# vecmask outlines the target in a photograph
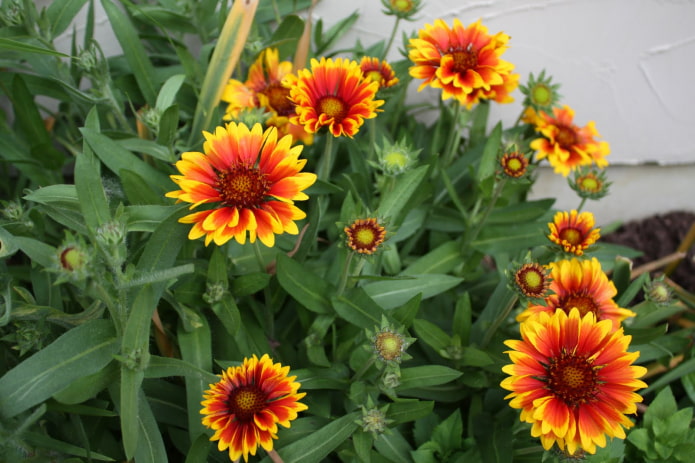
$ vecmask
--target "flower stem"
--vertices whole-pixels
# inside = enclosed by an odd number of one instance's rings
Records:
[[[324,153],[321,159],[321,164],[318,170],[318,178],[323,181],[328,182],[330,175],[331,166],[332,160],[332,155],[333,135],[329,133],[326,133],[326,140],[324,148]]]
[[[353,383],[361,378],[366,371],[374,364],[375,360],[375,356],[372,356],[368,361],[364,363],[360,369],[356,372],[355,373],[349,382]]]
[[[396,16],[396,20],[393,27],[389,38],[381,58],[381,61],[385,60],[391,47],[395,37],[401,18]]]
[[[450,165],[454,158],[455,154],[458,149],[458,145],[460,140],[459,130],[459,117],[461,110],[461,104],[456,99],[453,105],[454,105],[453,124],[443,154],[444,166]]]
[[[274,449],[268,452],[268,454],[271,459],[274,463],[284,463],[284,461]]]
[[[475,240],[477,236],[482,229],[489,215],[494,208],[495,204],[501,193],[506,182],[506,179],[502,179],[495,184],[490,201],[480,217],[478,219],[477,214],[478,204],[476,204],[476,208],[473,213],[470,214],[471,219],[475,221],[474,223],[464,237],[464,240],[462,248],[465,252],[466,247]]]
[[[582,209],[585,204],[587,198],[585,197],[583,197],[578,207],[577,208],[577,212],[581,212]]]
[[[346,287],[351,263],[354,253],[352,252],[348,252],[343,268],[340,280],[338,289],[336,295],[337,297],[341,296],[344,291]]]
[[[518,299],[518,295],[514,294],[507,300],[507,302],[504,307],[504,308],[494,320],[490,326],[486,331],[483,339],[481,343],[481,347],[485,347],[489,343],[496,331],[504,320],[509,316],[509,314],[516,303]]]
[[[262,305],[262,314],[266,327],[269,339],[274,339],[274,319],[271,306],[272,297],[268,286],[263,288],[264,296],[264,302]],[[253,244],[254,253],[259,265],[260,271],[262,272],[266,272],[266,266],[263,258],[258,239]]]

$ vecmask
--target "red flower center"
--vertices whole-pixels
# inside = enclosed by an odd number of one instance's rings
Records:
[[[582,244],[584,238],[582,232],[574,228],[565,228],[559,231],[559,235],[560,239],[565,241],[574,246]]]
[[[215,187],[219,193],[224,204],[228,206],[245,208],[254,207],[258,207],[263,201],[270,189],[270,182],[265,178],[265,174],[261,173],[257,168],[239,164],[227,170],[218,173],[218,178]]]
[[[462,73],[470,69],[476,68],[478,63],[478,57],[477,52],[473,50],[471,43],[465,50],[457,50],[452,52],[451,55],[453,59],[453,70],[458,73]]]
[[[515,279],[518,286],[526,297],[543,297],[547,289],[548,283],[544,269],[538,264],[525,264],[516,272]]]
[[[318,112],[324,114],[334,119],[334,121],[339,123],[344,119],[348,112],[348,108],[345,102],[334,96],[325,96],[320,99],[318,103]]]
[[[569,406],[574,407],[584,403],[594,401],[598,392],[598,387],[597,370],[586,358],[563,352],[560,357],[551,359],[549,364],[546,368],[547,373],[546,388]]]
[[[574,306],[578,309],[582,317],[589,312],[594,313],[598,319],[599,311],[599,307],[594,298],[587,294],[583,293],[574,293],[562,297],[557,305],[557,307],[563,308],[565,312],[569,313],[569,312]]]
[[[376,219],[371,218],[369,219],[355,221],[350,227],[346,227],[344,230],[348,237],[348,246],[353,250],[362,254],[372,254],[376,251],[378,247],[385,239],[385,228],[379,225]]]
[[[270,85],[262,92],[268,99],[269,106],[280,116],[288,116],[295,113],[295,106],[289,99],[290,90],[278,83],[275,83]]]
[[[254,415],[262,411],[266,406],[266,394],[254,386],[242,386],[232,390],[229,395],[228,402],[228,406],[231,414],[234,414],[237,420],[244,422],[253,420]]]
[[[572,127],[569,127],[562,125],[557,126],[558,131],[555,137],[555,141],[559,144],[562,149],[568,150],[574,146],[577,143],[578,139],[576,132]]]

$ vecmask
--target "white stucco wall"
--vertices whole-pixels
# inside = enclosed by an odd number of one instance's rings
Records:
[[[524,81],[529,72],[537,73],[545,68],[560,84],[564,102],[576,110],[575,120],[580,126],[593,119],[602,137],[611,144],[609,178],[614,182],[611,195],[600,202],[588,204],[600,223],[638,218],[656,213],[679,209],[695,210],[695,91],[692,84],[695,73],[695,0],[423,0],[424,7],[415,22],[403,22],[389,57],[398,58],[400,30],[410,34],[438,17],[450,24],[456,16],[466,25],[481,17],[491,33],[503,31],[512,36],[504,59],[513,63]],[[381,2],[377,0],[320,0],[314,12],[315,18],[321,18],[327,28],[356,10],[361,18],[342,41],[341,46],[349,46],[358,38],[366,45],[388,37],[395,18],[383,15]],[[534,197],[558,197],[557,207],[575,207],[578,201],[563,179],[547,169],[541,169],[540,178],[534,189]],[[106,54],[118,53],[119,49],[100,4],[97,0],[97,31]],[[519,113],[521,93],[516,91],[516,103],[494,107],[492,117],[512,123]],[[412,99],[439,98],[438,92],[429,88],[418,94],[412,86]],[[64,36],[61,40],[69,50],[69,38]],[[37,0],[37,4],[46,5],[50,0]]]

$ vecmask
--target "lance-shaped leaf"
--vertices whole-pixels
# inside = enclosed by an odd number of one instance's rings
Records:
[[[219,104],[222,93],[242,52],[251,28],[259,0],[234,1],[210,60],[202,86],[195,112],[191,132],[191,144],[200,139],[202,130],[211,130],[210,124],[214,113]]]

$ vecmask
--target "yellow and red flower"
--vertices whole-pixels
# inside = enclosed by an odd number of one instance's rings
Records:
[[[604,158],[610,154],[609,144],[604,141],[598,141],[594,138],[600,136],[595,128],[595,124],[592,120],[584,127],[579,127],[573,123],[574,111],[566,105],[562,108],[553,108],[553,116],[541,111],[534,120],[536,131],[540,132],[543,136],[532,141],[530,147],[537,151],[538,159],[547,158],[554,171],[566,177],[572,171],[581,166],[595,164],[600,168],[607,167],[608,161]]]
[[[291,134],[295,139],[310,145],[313,141],[313,136],[305,132],[301,126],[296,126],[289,121],[290,117],[295,115],[295,106],[289,99],[290,90],[289,85],[292,81],[293,64],[289,61],[279,61],[279,50],[272,48],[264,50],[250,67],[247,80],[243,83],[231,78],[223,92],[222,98],[228,105],[224,119],[229,120],[237,119],[242,110],[259,107],[263,108],[272,115],[265,124],[278,128],[281,135]]]
[[[550,232],[548,239],[552,242],[562,247],[564,251],[578,256],[582,256],[585,250],[600,238],[600,228],[594,228],[595,222],[593,214],[589,212],[583,212],[579,213],[575,210],[567,212],[557,212],[553,218],[553,222],[548,224]]]
[[[182,189],[167,193],[167,197],[175,198],[180,202],[191,203],[190,210],[205,204],[211,208],[181,217],[180,222],[194,224],[188,235],[191,240],[205,236],[205,245],[213,241],[220,246],[233,238],[241,244],[245,243],[247,235],[253,244],[258,237],[263,244],[270,247],[274,245],[275,235],[284,233],[297,234],[298,230],[295,220],[301,220],[307,215],[294,205],[294,201],[309,199],[303,191],[315,182],[316,174],[300,172],[307,161],[298,159],[303,147],[299,145],[292,147],[292,137],[286,136],[278,140],[276,128],[270,128],[264,131],[259,123],[250,129],[245,125],[231,122],[225,127],[217,127],[214,134],[203,131],[206,140],[203,146],[204,152],[185,152],[175,166],[182,175],[171,175],[172,180]]]
[[[245,358],[240,366],[229,368],[220,375],[220,379],[217,383],[208,385],[210,389],[204,392],[203,408],[200,413],[204,415],[201,422],[215,432],[210,440],[218,442],[219,451],[228,450],[230,459],[235,462],[242,457],[248,462],[248,454],[255,455],[259,444],[267,451],[273,450],[273,439],[277,439],[278,424],[289,429],[292,420],[296,419],[299,412],[309,408],[298,401],[307,394],[297,392],[301,384],[295,381],[296,376],[289,376],[289,367],[274,362],[265,354],[259,359],[254,355],[250,358]]]
[[[427,24],[419,31],[418,38],[411,39],[409,43],[409,58],[414,64],[409,71],[411,76],[424,80],[417,91],[429,86],[442,89],[442,99],[455,98],[469,108],[483,99],[488,99],[503,103],[513,101],[509,93],[518,86],[519,74],[511,74],[514,66],[500,58],[506,49],[509,36],[501,32],[491,36],[479,20],[466,27],[456,18],[451,29],[442,19],[436,19],[434,25]]]
[[[379,224],[377,219],[372,218],[366,219],[359,219],[355,221],[349,226],[344,228],[344,231],[347,236],[347,243],[349,248],[358,253],[369,255],[373,254],[384,241],[386,234],[385,228]]]
[[[548,292],[550,281],[547,268],[538,263],[526,263],[516,270],[514,274],[514,282],[519,293],[528,298],[541,298],[546,296]]]
[[[379,83],[379,88],[388,88],[396,85],[399,81],[389,63],[385,61],[381,61],[375,57],[364,56],[360,62],[360,68],[366,81],[375,81]]]
[[[505,397],[511,399],[510,406],[521,410],[520,420],[532,424],[531,435],[539,438],[546,451],[555,444],[568,455],[579,454],[583,451],[594,454],[597,446],[606,447],[606,437],[625,438],[624,428],[630,428],[633,424],[626,414],[636,413],[636,403],[642,401],[642,397],[634,391],[647,386],[640,378],[646,373],[646,368],[633,365],[640,352],[627,352],[631,337],[624,334],[622,328],[614,331],[609,320],[597,321],[593,313],[580,314],[580,310],[572,309],[568,314],[562,310],[540,315],[521,324],[521,340],[508,340],[504,343],[512,350],[506,351],[512,362],[501,369],[510,376],[501,382],[501,387],[512,392]]]
[[[513,178],[519,178],[525,175],[528,170],[529,160],[523,153],[516,151],[512,151],[504,154],[500,160],[500,165],[504,174],[508,177]]]
[[[292,123],[303,126],[308,133],[315,133],[325,125],[333,136],[354,136],[366,119],[374,118],[379,107],[383,104],[383,100],[374,100],[379,86],[377,82],[365,80],[357,62],[341,58],[335,60],[322,57],[320,61],[311,59],[311,69],[303,69],[298,72],[296,84],[290,88],[290,99],[296,106],[296,116],[289,117]]]
[[[631,316],[635,316],[634,312],[618,306],[613,299],[617,293],[615,286],[602,270],[600,263],[596,258],[589,260],[579,260],[574,258],[550,263],[550,294],[546,296],[541,304],[529,303],[525,311],[517,315],[517,321],[522,322],[541,313],[553,313],[558,309],[562,309],[568,313],[574,308],[578,309],[580,314],[592,313],[599,320],[610,320],[615,330],[619,328],[622,321]]]

